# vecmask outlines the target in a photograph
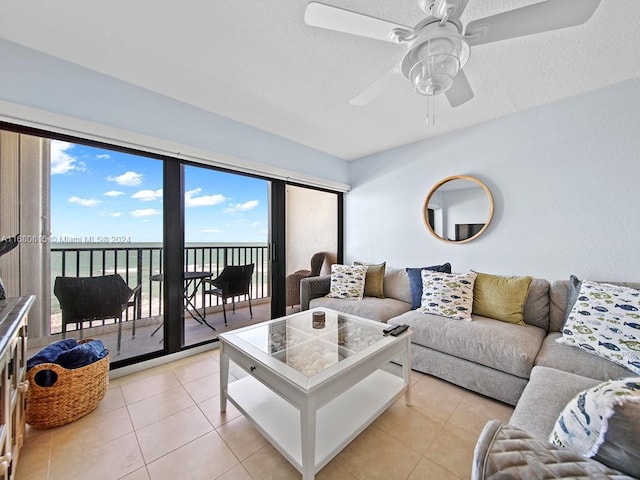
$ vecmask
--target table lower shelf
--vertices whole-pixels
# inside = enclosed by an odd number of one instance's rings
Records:
[[[377,370],[319,409],[317,413],[315,468],[316,473],[394,402],[401,394],[405,387],[403,378],[382,370]],[[228,385],[228,398],[244,415],[252,421],[261,432],[298,470],[302,471],[301,450],[301,427],[299,410],[253,377],[247,376]]]

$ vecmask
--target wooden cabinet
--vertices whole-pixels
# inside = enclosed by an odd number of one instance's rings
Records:
[[[25,427],[25,398],[28,387],[26,376],[27,348],[27,315],[36,297],[24,297],[12,298],[0,301],[0,480],[10,480],[14,478],[20,449],[24,441]]]

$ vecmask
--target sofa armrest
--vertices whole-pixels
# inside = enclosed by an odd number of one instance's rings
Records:
[[[329,293],[330,290],[331,278],[329,274],[324,276],[320,276],[303,278],[300,282],[300,300],[301,310],[308,310],[310,300],[325,296]]]
[[[595,460],[583,457],[572,449],[560,447],[533,437],[523,430],[497,420],[491,420],[483,429],[475,447],[472,471],[472,480],[511,480],[549,478],[592,478],[621,480],[634,478],[609,468]]]

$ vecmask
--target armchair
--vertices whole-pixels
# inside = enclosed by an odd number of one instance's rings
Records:
[[[291,274],[286,277],[286,305],[289,306],[300,304],[300,282],[303,278],[319,276],[326,257],[326,252],[318,252],[313,255],[310,262],[311,266],[311,270],[299,270]]]

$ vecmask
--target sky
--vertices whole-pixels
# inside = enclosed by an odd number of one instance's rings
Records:
[[[51,140],[51,242],[125,243],[142,242],[161,242],[163,227],[163,167],[162,161],[99,148]],[[199,167],[185,166],[185,242],[241,242],[266,243],[268,235],[268,181]]]

